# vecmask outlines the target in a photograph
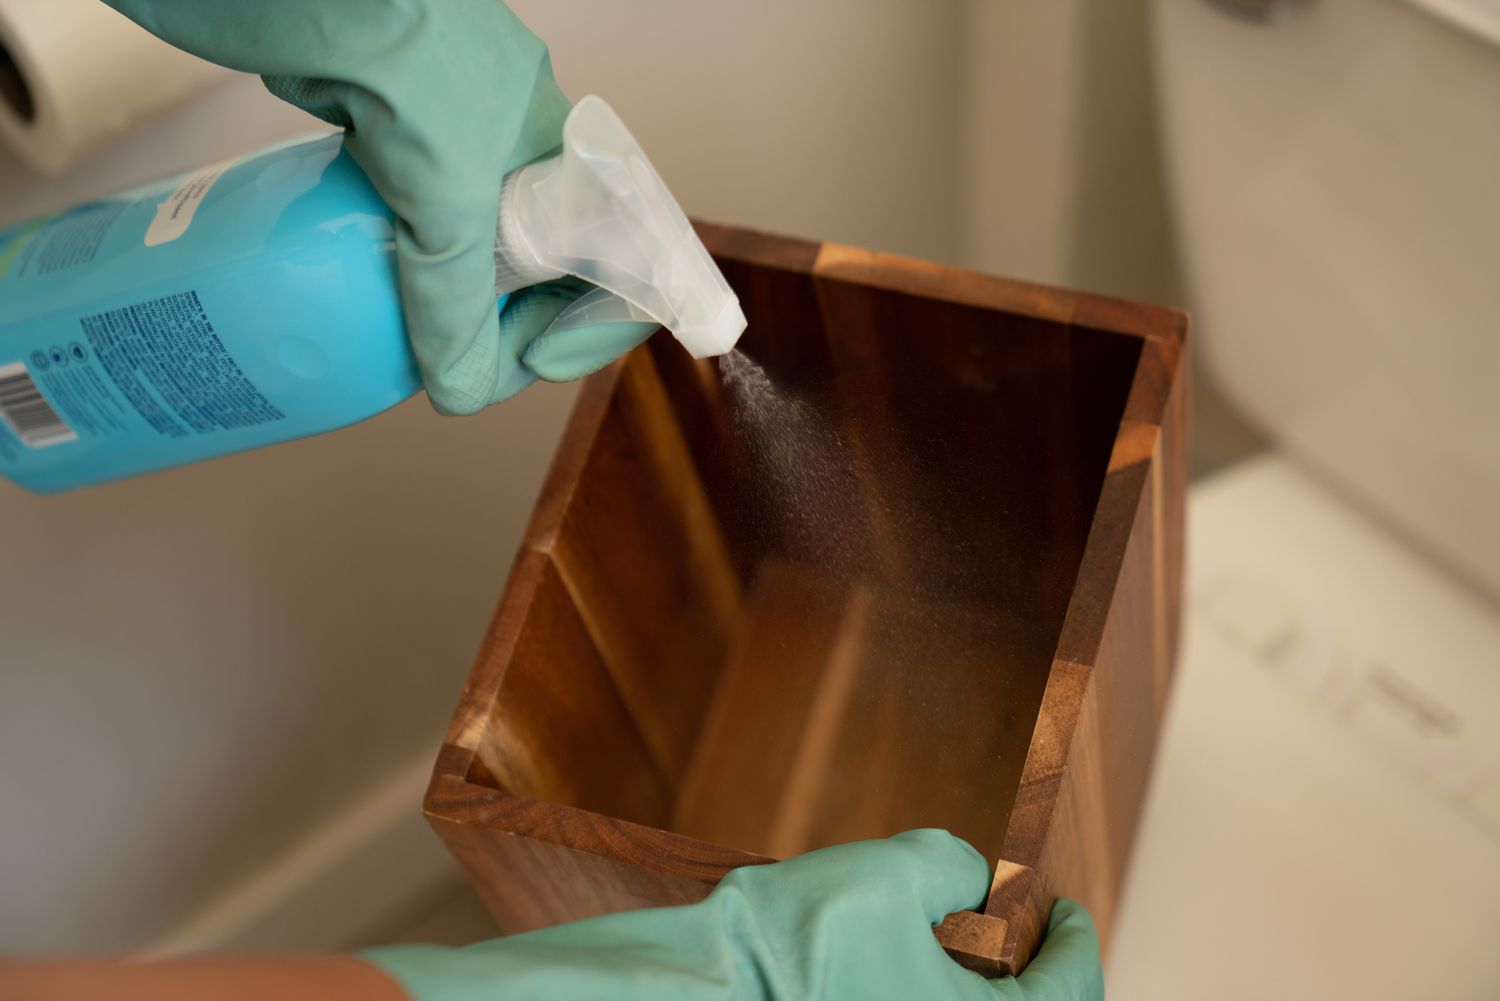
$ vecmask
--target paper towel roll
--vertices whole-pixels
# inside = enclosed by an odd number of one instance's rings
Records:
[[[37,170],[59,174],[85,155],[197,94],[228,72],[166,45],[98,0],[0,0],[0,142]]]

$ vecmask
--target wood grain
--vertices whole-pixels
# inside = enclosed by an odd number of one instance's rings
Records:
[[[776,560],[764,567],[749,602],[747,615],[708,718],[694,764],[678,802],[672,829],[703,839],[769,855],[782,804],[814,711],[824,672],[836,648],[849,599],[838,586],[816,572]]]
[[[586,383],[436,765],[425,811],[507,931],[519,931],[616,909],[697,901],[729,870],[843,841],[938,825],[965,836],[996,863],[985,911],[953,915],[936,930],[940,942],[963,964],[994,977],[1022,969],[1038,944],[1057,895],[1080,899],[1108,937],[1175,661],[1180,601],[1187,417],[1186,317],[1179,313],[858,250],[699,224],[751,321],[741,349],[776,388],[779,410],[771,422],[747,411],[741,386],[661,337]]]
[[[530,614],[524,620],[514,642],[512,663],[501,683],[490,719],[476,746],[477,758],[504,787],[534,799],[581,807],[645,824],[663,825],[671,814],[672,786],[652,758],[639,727],[612,680],[554,564],[535,553],[517,568],[517,575],[533,578]]]
[[[722,661],[742,603],[738,576],[649,353],[632,354],[621,371],[586,462],[581,469],[548,550],[617,689],[659,769],[674,788],[683,778],[717,681],[715,666]]]
[[[1008,947],[1018,961],[1034,951],[1052,901],[1066,895],[1088,905],[1107,949],[1119,890],[1133,838],[1175,660],[1179,612],[1185,487],[1186,371],[1181,365],[1185,327],[1179,324],[1174,337],[1162,337],[1142,351],[1073,593],[1002,855],[1038,874],[1034,885],[1023,887],[1035,917],[1032,925],[1014,927]],[[1013,915],[1022,904],[1020,889],[1001,902],[993,892],[986,912]]]

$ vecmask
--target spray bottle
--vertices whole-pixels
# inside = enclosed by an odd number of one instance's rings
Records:
[[[333,135],[274,148],[0,231],[0,473],[38,493],[60,491],[333,430],[375,416],[422,388],[404,328],[397,284],[393,214],[343,147],[342,136]],[[638,144],[603,100],[588,96],[570,112],[560,155],[519,168],[504,179],[496,231],[497,308],[503,309],[509,292],[570,274],[598,286],[562,314],[554,326],[648,319],[661,323],[697,358],[727,353],[746,327],[738,301]]]

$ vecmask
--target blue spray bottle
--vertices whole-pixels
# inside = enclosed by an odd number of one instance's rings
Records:
[[[0,473],[35,492],[64,490],[328,431],[374,416],[422,388],[405,334],[397,284],[392,214],[335,135],[268,150],[0,231]],[[498,305],[517,289],[569,273],[599,286],[561,314],[554,327],[647,318],[663,324],[698,358],[731,350],[746,325],[737,300],[639,146],[605,102],[591,96],[579,102],[565,123],[563,153],[516,170],[503,183],[495,253]]]

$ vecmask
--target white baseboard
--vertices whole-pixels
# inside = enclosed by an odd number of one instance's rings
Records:
[[[231,888],[143,950],[148,958],[211,951],[334,951],[362,943],[371,931],[398,923],[405,912],[463,879],[454,861],[423,818],[420,807],[434,758],[429,750],[391,775],[387,780],[250,877]]]

